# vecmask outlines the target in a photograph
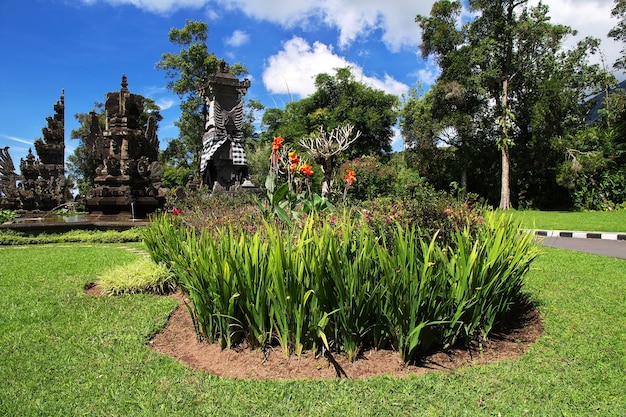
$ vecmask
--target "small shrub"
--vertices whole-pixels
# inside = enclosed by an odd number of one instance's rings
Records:
[[[4,224],[3,223],[12,221],[16,216],[16,212],[12,210],[7,210],[4,209],[0,210],[0,224]]]
[[[177,197],[174,193],[168,195],[166,211],[171,213],[174,208],[179,215],[178,217],[181,222],[199,231],[205,229],[213,230],[231,225],[235,227],[241,227],[249,229],[253,229],[262,222],[263,216],[258,204],[256,195],[252,192],[211,192],[204,186],[197,190],[187,190]]]
[[[98,281],[104,293],[109,295],[130,294],[143,293],[166,294],[174,291],[176,287],[174,278],[167,267],[161,264],[156,264],[150,259],[142,257],[141,259],[126,265],[118,266],[103,273],[98,277]]]

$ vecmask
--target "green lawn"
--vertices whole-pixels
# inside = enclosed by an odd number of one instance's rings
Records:
[[[583,212],[568,212],[528,211],[519,211],[511,210],[510,214],[521,221],[524,228],[531,229],[581,231],[602,232],[626,232],[626,210],[620,210],[611,212],[607,211]]]
[[[51,415],[138,416],[307,416],[416,416],[523,416],[625,416],[626,409],[626,261],[550,248],[536,261],[528,278],[527,290],[538,304],[544,318],[545,333],[524,357],[495,364],[408,378],[377,377],[365,380],[305,381],[247,381],[214,377],[203,372],[190,370],[174,360],[151,351],[146,345],[148,338],[164,325],[175,304],[170,298],[146,295],[95,297],[84,294],[81,288],[105,269],[132,262],[140,256],[127,248],[139,248],[139,244],[118,244],[102,245],[69,244],[0,247],[0,387],[0,415],[13,416]]]

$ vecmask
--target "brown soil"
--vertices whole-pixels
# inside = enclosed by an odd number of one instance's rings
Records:
[[[232,350],[221,350],[217,344],[209,344],[197,340],[189,313],[183,303],[183,296],[179,293],[172,295],[179,303],[179,307],[172,314],[164,330],[147,343],[155,351],[169,356],[194,369],[202,369],[214,375],[246,379],[327,379],[340,377],[359,378],[383,375],[404,376],[485,364],[520,357],[538,337],[542,332],[541,320],[537,310],[530,304],[516,306],[506,321],[508,325],[493,332],[490,341],[467,348],[434,353],[426,357],[420,365],[404,366],[398,352],[386,350],[367,350],[355,363],[349,363],[343,355],[336,355],[325,357],[318,357],[307,351],[299,357],[294,356],[286,357],[279,348],[265,352],[243,348]],[[98,295],[97,286],[87,290]]]

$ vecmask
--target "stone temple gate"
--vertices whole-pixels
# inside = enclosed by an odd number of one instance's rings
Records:
[[[157,123],[151,115],[144,124],[141,119],[144,109],[144,96],[130,93],[126,76],[122,76],[121,91],[106,93],[105,111],[106,123],[103,131],[100,126],[97,113],[92,112],[91,129],[86,141],[89,157],[95,161],[98,166],[96,170],[95,185],[85,201],[90,212],[105,215],[116,215],[126,212],[136,217],[142,217],[162,206],[165,201],[160,185],[162,173],[158,160],[159,142],[157,135]]]
[[[37,139],[34,144],[38,159],[30,148],[27,157],[20,160],[21,175],[15,174],[15,167],[9,154],[8,147],[0,149],[0,209],[35,211],[48,211],[62,205],[66,202],[67,195],[64,162],[65,143],[64,139],[65,113],[65,96],[63,91],[60,98],[54,105],[54,115],[46,118],[47,126],[42,129],[43,138]]]

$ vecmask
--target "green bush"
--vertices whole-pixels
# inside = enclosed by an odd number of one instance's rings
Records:
[[[363,156],[346,162],[340,166],[338,173],[342,178],[335,180],[336,193],[340,195],[343,191],[345,184],[343,177],[348,168],[356,173],[356,180],[351,186],[348,195],[349,199],[362,201],[379,197],[389,196],[393,193],[398,174],[391,166],[383,164],[374,156]]]
[[[16,217],[16,212],[12,210],[7,210],[4,209],[0,210],[0,224],[11,221]]]
[[[312,215],[292,229],[279,224],[267,223],[253,232],[233,227],[199,232],[171,216],[158,216],[144,232],[144,241],[154,261],[170,266],[179,284],[192,302],[188,307],[199,335],[228,349],[244,340],[252,346],[264,349],[277,343],[286,354],[324,347],[347,355],[353,361],[364,348],[392,347],[398,349],[406,362],[413,361],[433,347],[447,348],[458,342],[487,337],[493,325],[520,295],[524,276],[537,253],[530,235],[518,235],[518,225],[508,217],[490,215],[474,230],[467,224],[451,233],[450,244],[442,244],[435,233],[432,239],[423,239],[415,227],[405,228],[395,221],[393,233],[383,236],[354,216],[347,213],[327,221]]]
[[[143,293],[166,294],[174,291],[176,287],[175,281],[169,270],[169,268],[161,264],[154,263],[151,259],[146,258],[142,258],[134,262],[126,265],[117,266],[104,272],[98,276],[98,282],[105,294],[111,295]]]

